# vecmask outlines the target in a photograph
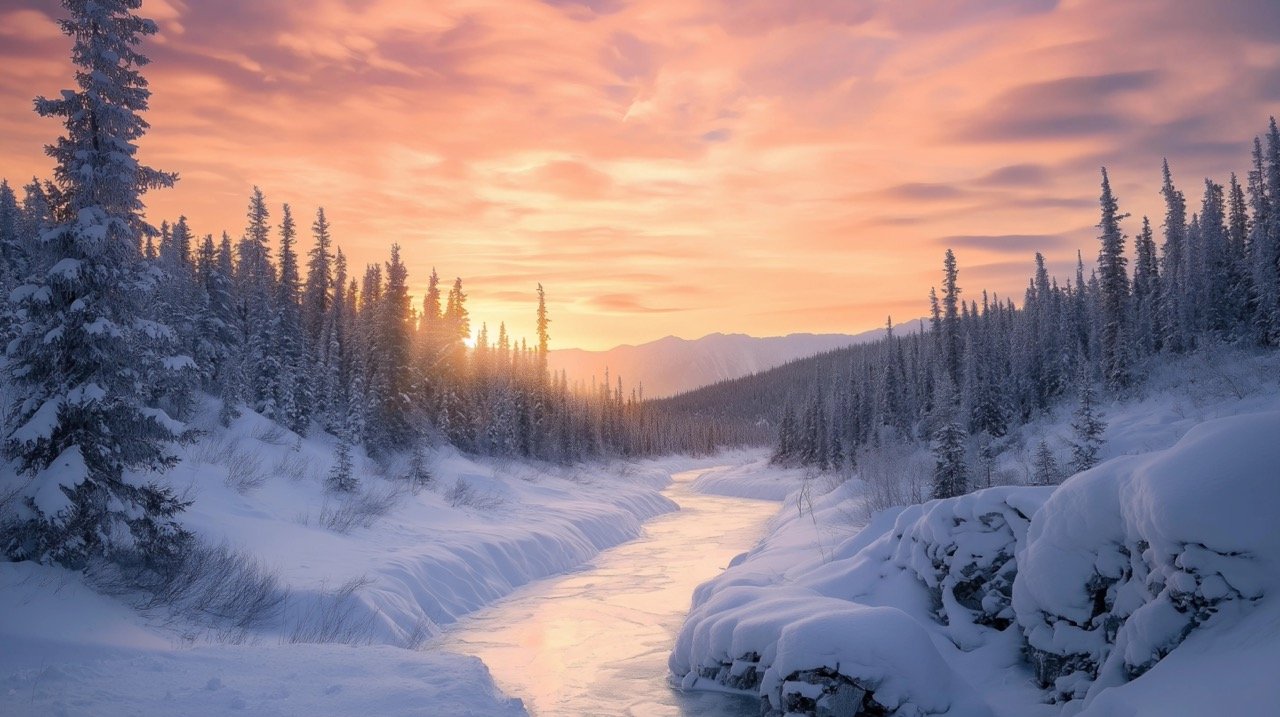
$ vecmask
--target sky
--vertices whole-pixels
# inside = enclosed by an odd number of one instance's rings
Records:
[[[177,187],[146,195],[150,220],[187,216],[196,233],[243,232],[249,192],[260,185],[278,218],[282,202],[307,219],[322,205],[356,274],[399,242],[417,295],[434,266],[446,280],[462,276],[474,323],[506,321],[515,336],[532,335],[536,285],[546,288],[554,347],[602,348],[674,335],[692,338],[716,331],[774,335],[796,332],[855,332],[925,314],[946,247],[955,249],[968,298],[984,289],[1020,299],[1037,250],[1064,279],[1073,272],[1077,249],[1095,258],[1099,166],[1107,165],[1131,236],[1145,213],[1159,226],[1159,161],[1167,155],[1177,181],[1197,208],[1205,176],[1221,181],[1248,168],[1250,142],[1280,110],[1280,3],[1270,0],[954,0],[946,3],[881,0],[434,0],[429,3],[386,0],[144,0],[142,13],[157,20],[161,32],[144,43],[153,98],[140,158],[181,177]],[[72,86],[67,41],[51,20],[61,9],[51,0],[2,0],[0,20],[0,175],[19,185],[51,171],[42,149],[62,128],[30,111],[32,98]]]

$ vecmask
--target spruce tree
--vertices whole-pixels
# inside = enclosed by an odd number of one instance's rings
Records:
[[[326,481],[329,490],[341,493],[353,493],[358,486],[353,467],[351,442],[345,430],[340,432],[335,448],[335,460]]]
[[[63,117],[66,133],[45,150],[54,161],[59,217],[40,237],[53,263],[12,294],[22,317],[8,346],[8,374],[18,392],[10,409],[14,427],[4,440],[5,451],[27,477],[19,521],[3,528],[3,548],[10,557],[80,567],[96,555],[161,568],[171,565],[188,537],[175,519],[185,506],[168,487],[126,475],[126,471],[163,469],[175,461],[168,444],[185,433],[183,426],[146,400],[148,383],[167,372],[167,357],[156,351],[156,340],[173,336],[169,328],[147,317],[143,291],[147,284],[139,246],[151,229],[144,221],[142,195],[149,189],[172,186],[177,176],[139,164],[134,156],[147,125],[139,114],[147,109],[149,91],[140,70],[148,61],[136,48],[142,37],[156,32],[155,24],[134,14],[141,0],[63,0],[70,17],[59,24],[72,39],[78,89],[64,91],[58,99],[37,98],[36,109],[41,116]]]
[[[1118,204],[1112,192],[1106,169],[1102,167],[1101,219],[1099,223],[1101,245],[1098,261],[1101,319],[1100,357],[1107,386],[1113,390],[1121,390],[1130,384],[1128,329],[1127,322],[1129,289],[1124,252],[1124,236],[1118,223],[1128,215],[1119,213]]]
[[[940,399],[946,402],[946,406],[943,410],[944,420],[933,436],[933,451],[935,462],[933,477],[932,498],[951,498],[966,494],[969,489],[968,469],[965,458],[965,442],[967,435],[960,421],[958,408],[959,398],[952,389],[948,396]]]
[[[7,181],[0,180],[0,300],[4,299],[25,273],[22,267],[24,263],[22,244],[19,235],[19,228],[21,216],[16,197]]]
[[[277,367],[277,373],[273,387],[274,403],[277,407],[277,419],[296,432],[302,433],[309,422],[314,395],[306,375],[309,371],[301,313],[301,288],[296,241],[297,231],[290,206],[287,202],[282,208],[280,228],[279,274],[276,284],[271,326],[274,339],[272,354]]]
[[[390,447],[403,447],[411,437],[409,394],[409,385],[411,357],[410,310],[407,269],[401,260],[399,244],[392,244],[390,259],[385,266],[386,282],[375,314],[367,318],[376,326],[376,346],[379,382],[376,435]]]
[[[1160,291],[1160,279],[1158,271],[1158,260],[1152,231],[1149,219],[1144,216],[1142,230],[1135,240],[1135,251],[1136,255],[1133,279],[1133,305],[1134,349],[1144,355],[1150,355],[1161,347],[1160,311],[1159,307]]]
[[[1098,463],[1100,450],[1104,443],[1103,434],[1106,428],[1106,424],[1096,406],[1096,398],[1092,383],[1083,369],[1080,373],[1079,388],[1079,402],[1071,424],[1073,432],[1071,469],[1074,473],[1090,469]]]
[[[1055,485],[1061,481],[1061,472],[1053,453],[1046,440],[1041,440],[1037,447],[1034,460],[1034,482],[1039,485]]]
[[[956,259],[952,250],[948,248],[945,252],[941,322],[944,360],[950,380],[954,383],[959,381],[960,377],[962,339],[961,334],[961,324],[958,312],[959,297],[961,290],[957,283],[958,271]]]
[[[330,227],[323,208],[318,208],[312,228],[314,244],[308,254],[308,266],[306,279],[302,294],[302,322],[307,345],[315,355],[319,354],[322,344],[322,335],[334,288],[332,242]]]
[[[1166,210],[1164,223],[1165,241],[1162,248],[1161,285],[1162,327],[1166,331],[1161,343],[1170,350],[1178,352],[1188,349],[1187,284],[1187,230],[1186,201],[1183,193],[1174,186],[1167,159],[1162,166],[1163,180],[1161,192],[1165,200]]]

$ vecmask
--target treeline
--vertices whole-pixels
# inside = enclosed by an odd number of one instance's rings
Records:
[[[954,253],[946,251],[940,291],[931,290],[928,326],[904,336],[893,332],[876,344],[851,347],[809,364],[780,368],[779,376],[806,372],[809,400],[783,402],[768,415],[777,426],[775,461],[827,468],[852,468],[862,449],[896,441],[932,442],[937,464],[934,493],[943,496],[967,491],[971,475],[1005,449],[1008,432],[1071,395],[1084,399],[1077,413],[1073,468],[1087,467],[1097,452],[1098,419],[1093,413],[1091,388],[1095,383],[1114,395],[1131,390],[1154,360],[1216,344],[1274,347],[1280,344],[1280,137],[1273,117],[1264,138],[1253,141],[1252,166],[1243,185],[1233,173],[1225,186],[1206,178],[1197,210],[1193,212],[1165,162],[1161,192],[1166,203],[1159,246],[1150,219],[1143,217],[1129,255],[1119,206],[1104,168],[1100,194],[1099,253],[1096,268],[1087,273],[1079,255],[1075,275],[1062,283],[1051,277],[1039,252],[1020,308],[1012,299],[986,294],[964,300]],[[772,393],[795,392],[797,382],[783,379]],[[1049,474],[1051,465],[1042,448],[1036,462]]]
[[[616,390],[570,393],[567,377],[548,373],[549,318],[542,286],[537,286],[537,343],[511,340],[502,324],[493,336],[481,326],[473,349],[466,345],[472,334],[462,279],[442,288],[434,271],[420,304],[414,305],[399,245],[393,245],[386,263],[367,265],[354,276],[321,208],[310,225],[311,247],[300,256],[297,224],[289,204],[281,206],[277,225],[261,191],[255,189],[248,203],[246,228],[235,242],[229,234],[196,236],[184,216],[143,237],[137,247],[142,293],[141,315],[165,328],[170,371],[154,377],[148,392],[176,419],[187,416],[199,392],[221,397],[225,422],[246,406],[301,434],[319,428],[376,453],[406,450],[424,440],[446,440],[462,449],[486,455],[526,456],[562,461],[625,451],[628,442],[620,425],[639,401]],[[0,281],[4,295],[47,274],[63,258],[40,238],[66,220],[69,209],[56,183],[32,181],[20,203],[7,182],[0,183],[0,247],[4,259]]]
[[[173,185],[178,176],[142,165],[135,157],[150,93],[140,70],[149,61],[136,47],[157,26],[136,14],[138,0],[102,0],[92,3],[63,3],[70,17],[59,24],[72,39],[77,89],[36,101],[37,113],[62,120],[65,133],[45,149],[56,165],[52,179],[27,183],[20,199],[7,181],[0,182],[0,331],[4,340],[5,458],[19,475],[0,482],[0,549],[12,559],[34,559],[78,566],[102,554],[155,567],[174,564],[188,539],[177,518],[185,506],[160,475],[175,462],[174,444],[195,437],[185,423],[205,395],[218,398],[223,425],[250,408],[300,434],[324,429],[339,437],[330,489],[353,491],[352,447],[361,445],[376,457],[410,452],[411,479],[427,480],[423,446],[446,442],[480,455],[524,457],[566,463],[593,457],[712,447],[725,441],[711,426],[660,423],[647,413],[641,397],[606,379],[596,391],[573,392],[565,375],[548,373],[550,322],[542,286],[537,286],[536,341],[514,340],[503,327],[480,327],[474,349],[467,346],[472,331],[462,279],[443,286],[434,270],[420,303],[409,295],[409,275],[396,244],[385,262],[350,268],[322,208],[303,229],[287,203],[273,213],[260,189],[253,189],[242,234],[198,234],[184,216],[155,228],[144,219],[144,193]],[[305,255],[299,250],[302,232],[312,239]]]

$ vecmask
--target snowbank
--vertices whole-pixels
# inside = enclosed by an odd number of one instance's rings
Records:
[[[1280,440],[1280,413],[1263,413],[1210,421],[1193,429],[1169,450],[1115,460],[1072,478],[1053,495],[1033,523],[1026,546],[1019,556],[1019,579],[1015,582],[1014,605],[1041,683],[1063,698],[1096,696],[1105,689],[1141,676],[1196,630],[1235,618],[1280,586]]]
[[[429,485],[410,486],[405,465],[376,463],[357,450],[353,456],[360,488],[349,496],[325,490],[335,447],[328,435],[298,436],[251,412],[224,428],[217,423],[216,402],[209,401],[193,420],[205,435],[181,451],[181,461],[165,478],[192,503],[182,520],[205,544],[224,544],[262,566],[275,583],[261,583],[271,607],[251,621],[158,608],[136,611],[137,595],[106,596],[89,588],[81,575],[25,563],[0,566],[0,714],[211,714],[244,708],[255,714],[350,713],[523,715],[520,703],[499,697],[481,663],[453,654],[425,654],[415,649],[447,624],[531,581],[573,569],[604,549],[637,537],[646,519],[678,508],[658,492],[672,481],[671,473],[709,463],[685,458],[563,467],[471,458],[445,447],[428,455]]]
[[[4,648],[0,653],[0,713],[13,717],[56,715],[106,717],[144,715],[224,715],[232,713],[259,715],[473,715],[477,717],[523,717],[526,713],[519,700],[502,697],[480,660],[454,654],[438,654],[381,646],[245,644],[185,645],[166,639],[120,603],[86,589],[78,576],[58,568],[21,563],[0,565],[0,627]]]
[[[802,469],[788,469],[770,465],[767,455],[757,454],[749,456],[747,462],[737,461],[735,465],[719,467],[705,473],[696,480],[692,486],[695,491],[708,494],[755,499],[781,501],[800,488],[806,479],[813,479]]]
[[[929,634],[946,635],[950,645],[972,650],[984,644],[980,626],[1006,627],[1014,621],[1010,601],[1017,545],[1050,489],[1005,487],[879,514],[864,529],[819,554],[819,561],[798,560],[796,534],[809,533],[807,526],[838,520],[860,486],[851,482],[815,500],[810,516],[799,512],[784,519],[773,537],[734,568],[696,591],[695,604],[674,649],[669,665],[686,689],[728,689],[758,692],[777,713],[810,714],[820,706],[860,704],[867,713],[985,715],[992,711],[968,683],[953,672]]]
[[[836,540],[839,525],[857,512],[859,484],[849,482],[794,509],[790,497],[765,541],[695,592],[693,606],[668,663],[684,688],[742,691],[759,694],[776,714],[1060,714],[1045,698],[1071,700],[1068,712],[1100,716],[1263,713],[1280,701],[1280,686],[1272,677],[1280,662],[1280,569],[1280,411],[1216,419],[1194,426],[1166,450],[1115,458],[1054,488],[1010,486],[878,513],[858,534]]]

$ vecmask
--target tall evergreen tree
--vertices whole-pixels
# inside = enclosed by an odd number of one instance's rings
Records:
[[[942,333],[944,362],[952,383],[958,382],[961,364],[961,349],[962,345],[960,321],[958,311],[959,297],[961,290],[957,283],[958,275],[958,267],[953,251],[948,248],[945,253],[944,260],[943,294],[942,299]]]
[[[134,14],[141,0],[63,0],[70,17],[59,22],[63,32],[71,37],[78,89],[65,91],[56,99],[37,98],[36,109],[41,116],[63,118],[66,133],[45,150],[54,161],[61,219],[39,238],[54,262],[12,296],[23,316],[8,347],[8,370],[18,393],[11,407],[14,429],[4,438],[5,451],[29,478],[24,490],[24,511],[17,524],[3,528],[3,548],[11,558],[53,561],[77,568],[97,554],[162,567],[175,557],[187,537],[174,518],[185,506],[167,486],[125,477],[128,469],[156,470],[173,464],[168,445],[186,430],[162,410],[146,404],[146,383],[167,370],[166,357],[155,350],[155,339],[171,336],[170,329],[145,317],[142,291],[148,284],[139,251],[142,237],[151,231],[143,219],[142,195],[149,189],[171,186],[177,177],[140,164],[134,156],[147,125],[139,114],[147,109],[149,92],[140,70],[148,61],[136,48],[142,37],[156,32],[155,24]]]
[[[1041,485],[1055,485],[1061,481],[1060,469],[1052,451],[1046,441],[1041,440],[1037,447],[1034,460],[1034,482]]]
[[[545,381],[548,369],[549,341],[549,327],[550,321],[547,311],[545,293],[542,285],[540,282],[537,287],[538,303],[536,317],[536,322],[538,362],[536,375],[540,384]]]
[[[1143,355],[1150,355],[1159,349],[1162,332],[1160,326],[1160,281],[1156,248],[1149,219],[1144,215],[1142,229],[1135,241],[1135,251],[1136,255],[1133,278],[1133,304],[1134,348]]]
[[[25,274],[23,250],[23,242],[20,238],[19,231],[21,216],[16,195],[6,180],[0,180],[0,300],[8,296],[9,292]]]
[[[278,409],[278,419],[297,432],[303,432],[309,420],[311,407],[315,397],[305,376],[309,369],[301,313],[301,288],[296,241],[297,231],[290,206],[287,202],[282,208],[280,228],[279,274],[275,289],[272,329],[275,341],[274,357],[279,368],[274,384],[274,402]]]
[[[404,447],[412,437],[410,417],[411,336],[410,327],[410,298],[408,294],[408,272],[401,259],[399,244],[392,244],[390,260],[386,264],[386,283],[376,315],[370,318],[376,323],[376,345],[379,370],[382,376],[377,415],[378,422],[376,434],[390,447]]]
[[[1166,333],[1161,344],[1173,351],[1183,351],[1189,348],[1188,325],[1188,290],[1186,272],[1188,268],[1186,198],[1174,185],[1167,160],[1162,165],[1163,180],[1161,192],[1165,200],[1166,208],[1164,223],[1165,240],[1162,248],[1161,267],[1162,315],[1161,324]]]
[[[248,222],[245,234],[237,244],[236,289],[243,356],[241,362],[246,390],[244,398],[257,410],[272,418],[281,418],[277,403],[277,384],[281,371],[279,359],[275,351],[274,318],[275,270],[271,262],[269,242],[269,212],[263,192],[255,185],[246,214]]]
[[[314,243],[308,254],[308,266],[306,279],[302,294],[302,322],[307,345],[315,354],[319,353],[322,342],[321,336],[324,328],[325,316],[329,310],[334,288],[332,242],[331,230],[323,208],[318,208],[312,227]]]
[[[1124,251],[1124,237],[1119,223],[1128,214],[1120,214],[1117,202],[1112,192],[1107,171],[1102,168],[1101,219],[1099,223],[1101,247],[1098,260],[1101,316],[1102,320],[1100,343],[1102,366],[1108,387],[1114,390],[1124,389],[1130,384],[1129,365],[1130,359],[1127,321],[1129,297],[1129,288]]]

